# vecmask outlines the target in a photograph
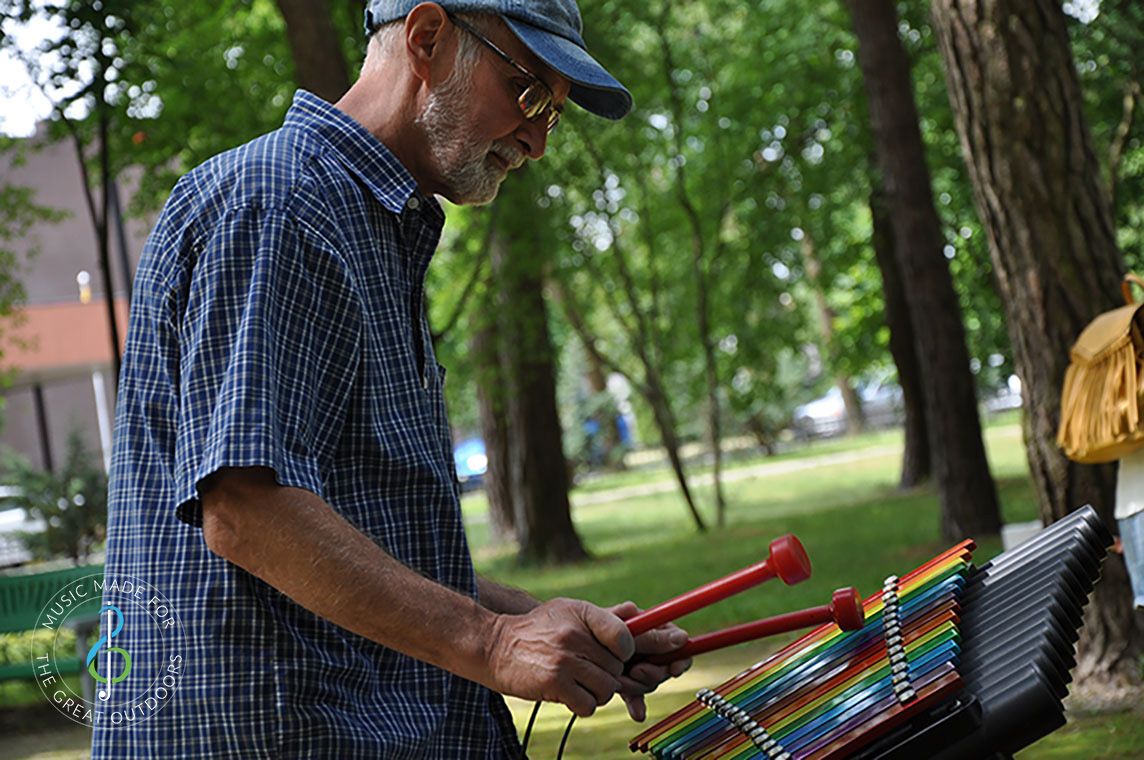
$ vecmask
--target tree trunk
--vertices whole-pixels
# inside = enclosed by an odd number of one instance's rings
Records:
[[[762,448],[765,456],[770,457],[776,455],[776,438],[765,422],[761,414],[754,414],[747,419],[746,426],[749,431],[755,438],[756,442],[760,448]]]
[[[1085,503],[1093,504],[1110,527],[1114,527],[1115,467],[1070,463],[1054,443],[1060,415],[1060,393],[1071,344],[1093,316],[1118,305],[1119,279],[1126,267],[1117,246],[1108,196],[1083,113],[1083,105],[1061,6],[1056,0],[934,0],[934,25],[945,64],[949,92],[978,210],[985,226],[1025,399],[1025,442],[1043,520],[1050,523]],[[1139,684],[1139,656],[1144,650],[1144,621],[1133,610],[1123,558],[1113,553],[1104,564],[1103,576],[1086,611],[1086,624],[1078,651],[1077,678],[1102,687]]]
[[[479,311],[484,316],[471,339],[470,348],[475,371],[477,396],[482,438],[485,445],[487,468],[484,477],[484,490],[489,504],[490,532],[495,542],[503,542],[515,537],[515,509],[512,496],[510,469],[509,437],[507,423],[507,405],[503,364],[503,355],[498,338],[499,333],[495,317],[497,310],[491,305],[491,298],[486,300],[486,307]]]
[[[835,315],[827,300],[824,287],[821,280],[821,265],[813,239],[808,231],[804,229],[800,244],[800,250],[803,260],[808,282],[813,290],[823,343],[826,364],[834,373],[836,386],[840,391],[846,413],[848,433],[853,435],[861,432],[866,427],[860,400],[853,386],[851,378],[845,373],[837,369],[839,362],[834,337],[834,323]]]
[[[677,427],[675,418],[657,375],[649,371],[648,383],[644,387],[644,397],[652,408],[654,418],[661,436],[662,444],[667,454],[675,476],[693,520],[699,532],[705,532],[707,527],[699,512],[689,486],[680,452],[681,445],[676,432]]]
[[[107,310],[110,340],[112,344],[112,390],[117,393],[122,364],[121,341],[115,306],[115,292],[110,263],[110,219],[109,215],[112,177],[109,138],[109,105],[101,100],[97,105],[100,142],[100,158],[101,196],[99,221],[97,225],[98,241],[98,258],[105,291],[105,305]],[[98,60],[105,63],[98,64],[97,91],[103,93],[107,68],[102,55]]]
[[[709,447],[713,458],[713,488],[716,505],[716,525],[721,528],[726,526],[726,501],[722,481],[722,443],[721,412],[718,391],[717,363],[710,331],[706,291],[706,282],[704,278],[698,285],[700,289],[699,326],[704,353],[705,377],[707,392],[707,427]]]
[[[299,87],[310,91],[329,102],[336,102],[348,90],[350,83],[345,56],[332,21],[327,0],[276,0],[284,21],[295,67],[295,81]]]
[[[707,431],[709,444],[713,458],[713,488],[716,505],[716,525],[723,528],[726,521],[726,503],[722,481],[722,440],[717,363],[711,325],[709,298],[709,269],[706,241],[700,216],[687,187],[685,163],[681,161],[675,165],[675,183],[678,200],[691,229],[692,255],[692,272],[696,286],[696,310],[698,334],[704,357],[704,376],[707,395]],[[657,27],[675,127],[673,132],[676,152],[680,157],[684,154],[683,115],[683,98],[672,77],[677,68],[667,33],[673,3],[668,2],[661,6]],[[716,225],[715,230],[718,238],[720,225]],[[719,215],[721,223],[723,215],[722,211]]]
[[[501,229],[492,239],[491,254],[499,295],[500,327],[505,360],[512,501],[515,511],[515,527],[520,548],[519,559],[525,563],[566,563],[588,557],[573,526],[570,513],[568,469],[563,450],[562,431],[556,400],[555,369],[543,293],[543,262],[540,257],[547,248],[536,236],[535,229],[522,224],[520,229],[509,229],[506,220],[515,217],[505,214],[497,222]],[[529,188],[520,175],[503,189],[501,202],[521,209],[532,200]]]
[[[870,201],[872,220],[872,243],[881,275],[887,327],[890,331],[889,348],[897,369],[899,384],[902,389],[904,413],[904,448],[900,488],[905,489],[916,487],[929,479],[931,468],[930,452],[925,413],[925,400],[915,344],[916,339],[904,285],[894,249],[892,222],[883,188],[876,182]]]
[[[858,55],[867,93],[874,144],[891,214],[895,252],[907,289],[909,310],[915,325],[926,325],[926,333],[915,336],[924,389],[932,464],[941,508],[941,534],[946,541],[997,534],[1001,523],[999,505],[984,448],[974,385],[959,306],[943,249],[943,238],[936,213],[905,50],[900,43],[895,9],[891,0],[848,0],[859,45]]]
[[[690,490],[680,454],[675,419],[659,370],[663,365],[663,352],[657,341],[658,332],[653,323],[664,315],[659,306],[659,288],[656,284],[658,278],[652,269],[651,290],[653,306],[650,314],[641,304],[641,296],[631,272],[620,233],[613,219],[608,219],[613,235],[612,248],[608,254],[615,263],[633,324],[629,324],[616,308],[611,309],[613,316],[629,340],[629,347],[636,356],[644,370],[644,383],[633,382],[653,410],[653,415],[685,502],[698,531],[705,532],[706,527]],[[621,371],[618,363],[605,359],[572,298],[560,293],[569,321],[588,349],[615,371]],[[602,182],[608,173],[604,163],[590,139],[583,143],[586,155],[593,160]]]

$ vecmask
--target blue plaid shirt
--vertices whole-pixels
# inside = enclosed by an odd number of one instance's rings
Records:
[[[423,306],[423,281],[445,219],[436,201],[419,193],[411,176],[379,141],[349,117],[307,92],[298,92],[282,128],[204,163],[178,182],[146,246],[137,274],[118,402],[110,497],[106,578],[128,576],[144,580],[168,598],[186,636],[179,681],[164,705],[120,726],[95,722],[94,758],[210,757],[215,758],[477,758],[520,754],[515,729],[502,699],[487,689],[350,633],[309,612],[257,578],[212,554],[203,542],[198,484],[221,467],[272,467],[280,484],[312,491],[398,560],[439,583],[476,598],[475,576],[462,525],[443,392],[444,371],[436,363]],[[171,642],[134,607],[114,643],[133,657],[133,671],[116,693],[163,670]]]

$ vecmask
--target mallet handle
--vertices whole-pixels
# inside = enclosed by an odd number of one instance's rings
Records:
[[[795,536],[788,534],[772,541],[770,548],[770,555],[767,559],[657,605],[625,621],[631,633],[635,636],[750,588],[774,577],[779,577],[787,584],[799,583],[810,576],[810,564],[804,548]]]
[[[842,630],[858,630],[865,622],[860,598],[854,588],[843,588],[834,592],[832,603],[779,615],[692,638],[681,648],[669,653],[647,656],[645,660],[654,664],[664,664],[741,643],[830,622],[837,623]]]

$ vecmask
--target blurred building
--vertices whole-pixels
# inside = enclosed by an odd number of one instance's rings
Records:
[[[75,148],[70,141],[48,143],[41,130],[29,143],[25,161],[16,162],[11,154],[0,155],[0,185],[32,188],[35,204],[66,212],[64,221],[38,224],[25,239],[14,243],[22,262],[18,277],[26,289],[26,306],[15,323],[8,321],[0,332],[0,370],[11,373],[10,382],[0,390],[5,403],[0,413],[0,447],[16,451],[39,468],[54,469],[64,464],[69,434],[77,430],[91,451],[109,461],[114,404],[112,344],[104,283],[100,271],[97,237],[83,189],[83,180]],[[152,220],[119,219],[113,203],[110,236],[112,287],[120,345],[126,334],[130,281]]]

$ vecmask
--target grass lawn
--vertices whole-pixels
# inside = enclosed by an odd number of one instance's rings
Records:
[[[724,472],[729,473],[763,464],[769,464],[839,453],[852,453],[877,448],[902,445],[902,431],[899,427],[868,432],[859,436],[821,439],[804,442],[793,441],[781,445],[778,453],[768,457],[746,439],[736,439],[724,454]],[[668,466],[666,456],[661,449],[634,452],[628,455],[628,461],[635,463],[630,469],[622,471],[595,473],[579,479],[571,495],[574,502],[580,497],[627,487],[674,481],[674,476]],[[683,446],[681,452],[686,464],[688,476],[692,479],[710,474],[712,465],[702,453],[703,448],[694,443]],[[475,491],[465,495],[462,501],[462,510],[467,519],[482,516],[487,512],[487,502],[483,491]],[[1019,424],[1020,418],[1015,412],[1002,412],[988,417],[982,422],[988,427],[1008,428]]]
[[[789,531],[801,538],[812,560],[815,575],[804,583],[790,588],[773,581],[685,618],[680,623],[694,634],[785,611],[825,603],[834,587],[854,584],[864,596],[878,590],[886,574],[907,572],[947,547],[939,537],[936,497],[928,490],[902,494],[896,490],[900,456],[876,446],[869,457],[803,471],[726,484],[728,527],[702,535],[695,532],[678,494],[661,494],[575,508],[574,515],[578,531],[597,561],[568,568],[521,569],[514,566],[510,550],[489,545],[484,524],[471,525],[470,536],[480,572],[527,589],[542,598],[568,595],[607,605],[629,599],[647,607],[764,557],[771,539]],[[1021,753],[1020,758],[1123,758],[1144,756],[1144,712],[1071,716],[1069,725]],[[717,685],[795,637],[789,636],[703,656],[689,673],[649,697],[649,721],[658,720],[692,700],[698,687]],[[1036,504],[1028,480],[1019,427],[1010,425],[989,428],[985,436],[1007,523],[1036,519]],[[589,719],[577,721],[564,756],[570,758],[628,758],[627,741],[639,731],[616,700]],[[543,707],[531,743],[533,758],[554,758],[569,713],[558,705]],[[526,725],[531,704],[509,700],[519,727]],[[981,562],[1000,551],[999,541],[983,541],[975,556]],[[710,505],[711,491],[699,488],[700,504]]]

